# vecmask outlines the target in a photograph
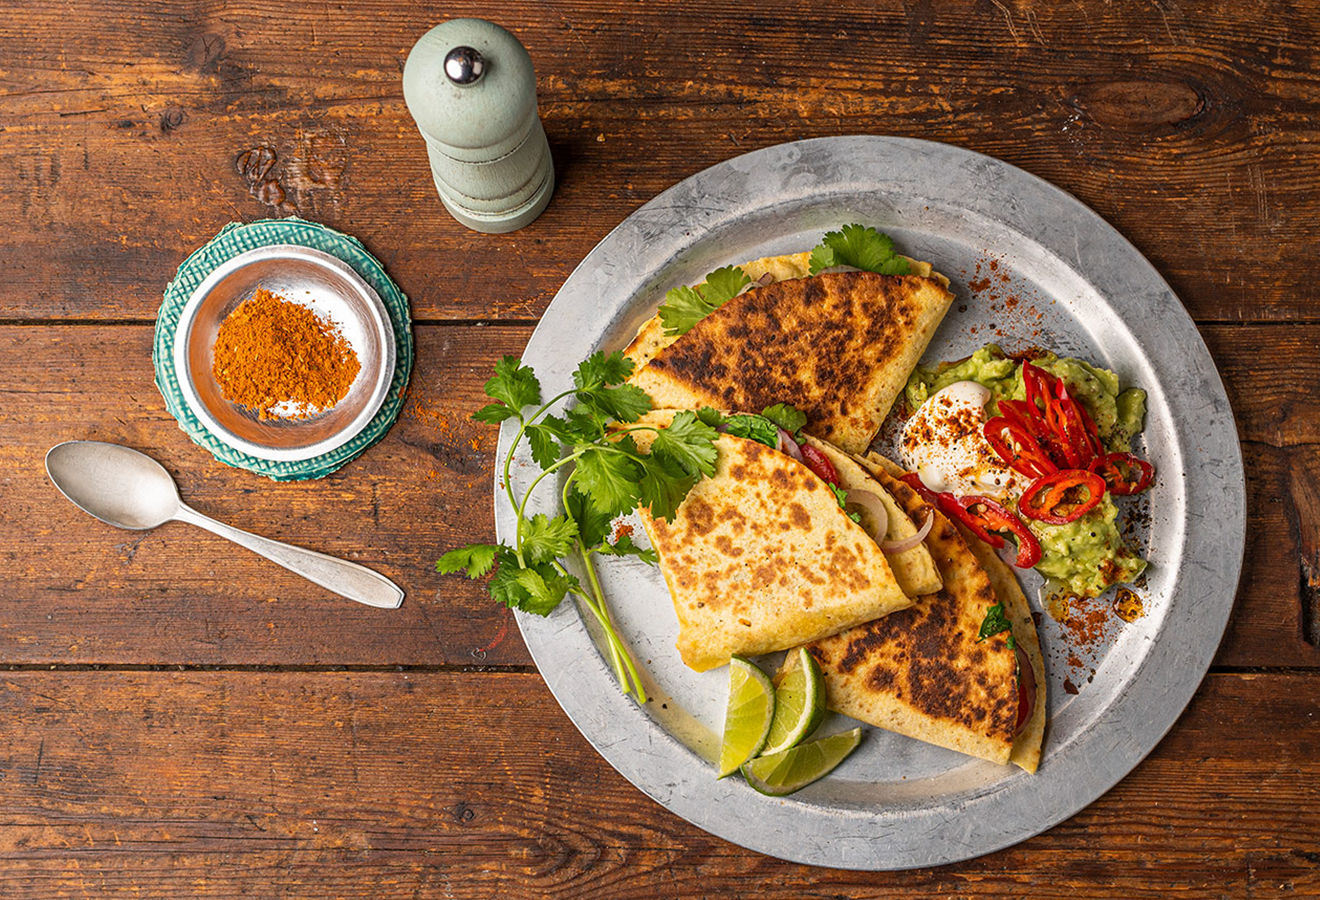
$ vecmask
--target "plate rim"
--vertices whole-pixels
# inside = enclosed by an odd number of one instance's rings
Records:
[[[770,146],[718,163],[661,192],[612,229],[572,272],[546,310],[528,342],[524,358],[543,340],[582,284],[596,277],[612,253],[623,251],[648,218],[664,211],[703,209],[700,215],[683,221],[682,245],[669,259],[737,221],[736,202],[777,201],[764,193],[773,179],[745,182],[742,196],[721,196],[701,208],[685,201],[710,196],[710,188],[737,172],[793,164],[807,156],[815,162],[880,165],[895,154],[961,166],[997,184],[1002,181],[1044,193],[1061,205],[1059,218],[1087,226],[1093,239],[1107,244],[1137,265],[1139,282],[1164,304],[1161,309],[1191,342],[1191,355],[1210,366],[1205,382],[1221,415],[1206,424],[1175,420],[1177,448],[1185,453],[1189,435],[1209,443],[1220,455],[1212,460],[1220,474],[1229,476],[1219,490],[1224,510],[1216,535],[1237,552],[1219,553],[1217,574],[1200,579],[1214,582],[1215,615],[1193,620],[1194,640],[1165,641],[1142,657],[1131,680],[1150,688],[1152,656],[1163,665],[1176,648],[1195,655],[1191,665],[1174,670],[1182,679],[1162,691],[1159,723],[1138,737],[1121,726],[1129,724],[1121,707],[1138,703],[1130,693],[1117,695],[1102,713],[1118,731],[1106,757],[1090,759],[1091,782],[1083,793],[1060,798],[1026,827],[1014,822],[993,837],[965,832],[963,841],[944,835],[945,845],[932,852],[906,834],[907,843],[898,851],[884,844],[899,826],[922,825],[913,815],[847,815],[851,832],[838,840],[792,849],[764,836],[788,833],[731,822],[711,813],[728,794],[723,782],[684,785],[692,752],[620,692],[573,605],[564,604],[546,619],[519,612],[515,615],[527,647],[560,707],[601,756],[638,788],[677,815],[708,832],[753,850],[794,862],[859,870],[895,870],[963,861],[1019,843],[1076,814],[1117,784],[1153,750],[1177,721],[1203,681],[1227,627],[1241,574],[1246,524],[1245,473],[1233,414],[1222,380],[1197,327],[1166,281],[1140,251],[1099,215],[1065,191],[1021,169],[988,156],[952,145],[910,138],[860,135],[817,138]],[[1015,783],[1009,779],[1003,787],[972,796],[959,809],[943,809],[947,826],[954,816],[995,811],[996,799]],[[814,806],[789,797],[761,804],[757,814],[777,817],[775,809],[788,810],[788,823],[811,817]],[[497,535],[507,536],[512,523],[497,482],[494,493]],[[1091,727],[1060,751],[1084,754],[1096,740]],[[1050,244],[1038,242],[1091,284],[1079,250],[1074,266]],[[587,694],[572,689],[586,679],[601,679],[610,689]],[[500,433],[499,458],[505,454],[514,430],[506,426]],[[1180,551],[1187,556],[1194,536],[1187,531]],[[828,198],[840,194],[818,186],[812,192]],[[1190,499],[1186,471],[1182,475],[1183,497]],[[640,286],[621,302],[624,310]],[[1181,583],[1170,599],[1186,593]],[[581,653],[583,637],[593,652]],[[1015,788],[1020,812],[1023,789]]]

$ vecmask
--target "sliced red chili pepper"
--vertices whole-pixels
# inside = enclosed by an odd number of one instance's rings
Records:
[[[994,500],[984,497],[972,495],[958,498],[957,502],[967,514],[974,516],[982,529],[989,532],[1007,531],[1014,537],[1018,550],[1014,565],[1020,568],[1032,568],[1041,558],[1041,547],[1036,537],[1017,515]],[[988,541],[992,546],[1001,547],[1004,541],[996,535],[1000,542]]]
[[[1026,517],[1051,524],[1065,524],[1077,520],[1099,504],[1105,492],[1105,482],[1099,475],[1085,470],[1064,469],[1035,481],[1019,498],[1018,509]],[[1067,504],[1069,491],[1080,486],[1090,494],[1085,501],[1077,502],[1065,509],[1060,509]]]
[[[964,504],[965,500],[983,498],[959,498],[950,493],[942,492],[937,495],[939,508],[946,515],[957,520],[967,527],[978,538],[993,547],[997,549],[1004,545],[1004,540],[1000,535],[990,533],[986,526],[991,524],[975,512],[968,509]]]
[[[1153,481],[1154,470],[1152,465],[1130,453],[1118,452],[1095,458],[1089,467],[1090,471],[1100,476],[1111,493],[1124,496],[1140,493],[1148,489]],[[1137,474],[1135,479],[1125,472],[1124,467]]]
[[[938,506],[938,499],[936,493],[932,491],[922,483],[917,472],[909,472],[899,478],[919,494],[925,502],[932,506]]]
[[[1022,425],[1006,416],[997,416],[988,420],[982,430],[988,442],[1003,461],[1016,471],[1031,478],[1038,478],[1056,471],[1058,467],[1054,464],[1028,429]],[[1008,440],[1004,440],[1004,432],[1008,432]]]
[[[803,460],[807,467],[825,481],[831,484],[837,484],[839,480],[837,472],[829,460],[822,452],[807,444],[802,444],[799,448],[802,454]]]

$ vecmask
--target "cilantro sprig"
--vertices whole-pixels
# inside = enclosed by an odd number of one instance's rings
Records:
[[[670,335],[683,335],[705,317],[739,294],[752,281],[740,267],[726,266],[709,273],[702,285],[695,287],[680,286],[667,292],[665,303],[660,306],[659,313],[665,332]]]
[[[1016,649],[1016,642],[1012,632],[1012,623],[1007,617],[1005,607],[1001,601],[988,608],[979,631],[977,644],[992,636],[1006,631],[1010,632],[1007,641],[1008,649]]]
[[[814,275],[825,269],[841,265],[846,265],[867,271],[888,275],[906,275],[910,269],[908,259],[893,252],[893,239],[871,227],[858,224],[844,225],[840,231],[825,233],[821,244],[813,249],[810,257],[809,270]]]
[[[652,406],[649,396],[626,381],[635,364],[620,353],[597,353],[584,360],[574,373],[574,386],[543,403],[540,383],[532,369],[511,356],[500,360],[484,391],[494,401],[473,414],[477,422],[498,423],[517,418],[519,428],[503,463],[502,483],[517,523],[511,544],[473,544],[448,551],[437,563],[437,571],[480,579],[493,572],[487,586],[492,597],[506,606],[546,616],[570,593],[582,599],[603,628],[615,672],[625,693],[635,691],[640,703],[647,697],[631,655],[615,629],[591,559],[595,555],[634,556],[654,565],[655,551],[638,546],[626,533],[611,543],[609,535],[612,519],[643,504],[652,515],[672,521],[679,505],[697,480],[715,473],[717,430],[693,412],[677,412],[667,426],[633,425]],[[563,513],[527,515],[528,500],[541,482],[571,465],[561,490]],[[514,492],[512,474],[513,457],[524,439],[541,471],[520,497]],[[589,580],[586,586],[565,568],[564,559],[578,558]],[[632,435],[642,430],[654,433],[648,450],[643,452]],[[560,415],[550,414],[550,409],[570,396],[577,402]]]

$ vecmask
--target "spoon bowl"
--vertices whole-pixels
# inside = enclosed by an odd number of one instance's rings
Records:
[[[93,441],[71,441],[54,446],[46,455],[46,471],[57,489],[79,508],[109,525],[134,530],[146,530],[174,520],[192,523],[247,548],[329,590],[354,601],[380,608],[397,608],[403,600],[403,591],[389,579],[361,565],[245,532],[198,513],[182,501],[171,474],[153,458],[122,445]]]
[[[121,445],[92,441],[71,441],[54,446],[46,455],[46,470],[51,480],[64,496],[85,512],[110,525],[131,530],[145,530],[157,527],[179,514],[181,500],[174,481],[168,471],[155,460],[135,450]]]

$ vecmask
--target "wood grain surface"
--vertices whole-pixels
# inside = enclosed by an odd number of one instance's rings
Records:
[[[1114,790],[1066,823],[1012,849],[952,866],[901,873],[857,873],[798,866],[743,851],[668,814],[603,763],[563,716],[536,675],[432,673],[22,673],[0,674],[0,706],[8,726],[1,747],[0,895],[49,899],[87,896],[158,898],[312,895],[367,900],[408,900],[413,897],[518,898],[562,897],[621,900],[681,897],[997,897],[1030,888],[1031,897],[1166,897],[1312,896],[1320,887],[1320,749],[1308,676],[1213,675],[1161,746]]]
[[[1313,235],[1320,231],[1320,0],[1182,3],[1177,0],[810,2],[515,0],[503,3],[85,0],[0,0],[0,637],[0,898],[595,898],[1150,897],[1320,897],[1320,450],[1320,309]],[[611,228],[652,196],[706,166],[781,141],[840,134],[889,134],[938,140],[997,156],[1070,191],[1124,233],[1166,277],[1199,324],[1235,407],[1247,471],[1249,518],[1237,604],[1211,673],[1184,716],[1146,762],[1093,806],[1020,846],[952,866],[893,874],[813,869],[772,860],[710,836],[661,809],[606,765],[555,706],[507,614],[466,581],[438,576],[431,565],[442,549],[490,535],[494,429],[469,422],[495,359],[519,351],[567,274]],[[176,428],[153,385],[150,330],[164,287],[181,261],[228,222],[297,214],[354,234],[378,257],[412,300],[418,359],[404,414],[382,443],[322,482],[277,484],[218,464]],[[542,218],[514,235],[475,235],[444,214],[400,88],[406,51],[431,24],[464,14],[509,26],[532,54],[557,176],[556,195]],[[405,606],[388,613],[348,604],[203,532],[178,524],[141,534],[117,531],[76,512],[45,480],[41,457],[57,441],[85,437],[124,442],[164,461],[190,503],[237,526],[375,566],[406,588]]]

